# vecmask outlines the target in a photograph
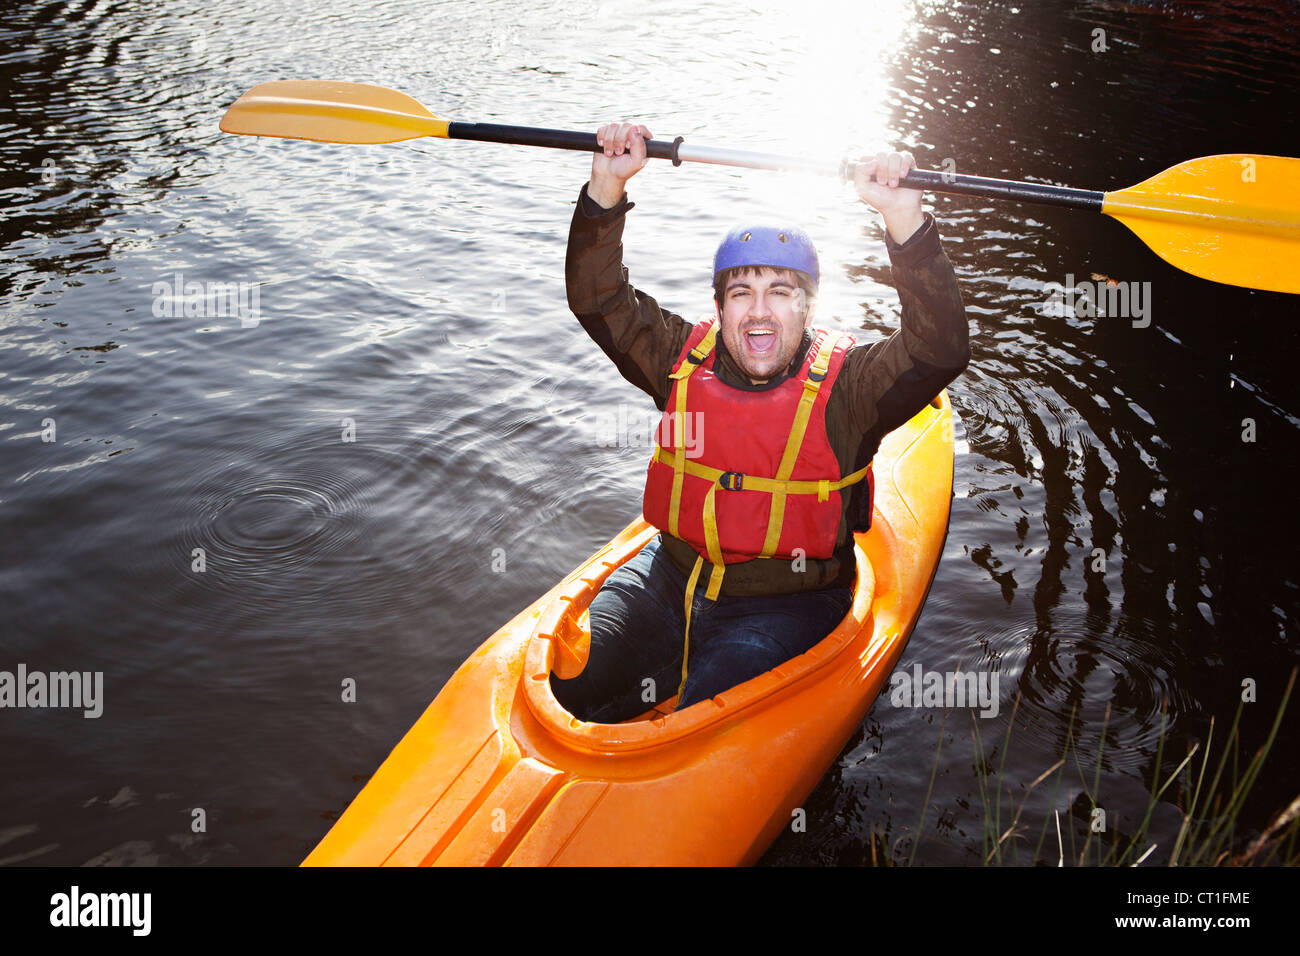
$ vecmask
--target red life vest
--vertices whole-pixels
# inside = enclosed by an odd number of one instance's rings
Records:
[[[797,375],[767,390],[749,391],[726,385],[715,373],[717,322],[716,317],[696,324],[671,372],[672,386],[658,432],[658,446],[649,464],[642,509],[647,522],[690,543],[699,555],[687,595],[688,604],[704,558],[714,564],[706,597],[716,600],[725,566],[758,558],[831,558],[843,512],[840,489],[869,477],[870,465],[844,478],[826,433],[825,406],[853,338],[818,330]]]

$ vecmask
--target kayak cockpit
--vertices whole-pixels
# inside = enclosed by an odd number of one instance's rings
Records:
[[[798,692],[801,682],[847,649],[870,626],[875,579],[871,565],[860,545],[856,548],[857,574],[852,608],[833,632],[807,652],[762,675],[679,712],[671,710],[675,700],[663,702],[635,719],[619,724],[599,724],[582,721],[565,710],[552,693],[550,677],[553,670],[561,679],[573,678],[585,665],[590,639],[588,607],[610,573],[634,556],[658,531],[641,520],[562,583],[541,612],[526,645],[523,678],[524,695],[530,712],[552,737],[574,748],[607,752],[655,747],[762,704]]]

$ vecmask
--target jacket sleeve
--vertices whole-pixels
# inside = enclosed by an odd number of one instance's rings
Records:
[[[884,341],[868,348],[851,350],[846,360],[851,390],[849,397],[850,421],[855,432],[882,435],[908,421],[966,368],[970,359],[968,324],[953,268],[942,249],[935,220],[927,212],[924,226],[901,246],[886,234],[886,243],[901,304],[900,328]]]
[[[566,287],[569,306],[584,329],[614,363],[624,378],[651,396],[659,410],[664,408],[669,392],[669,373],[691,330],[691,325],[679,316],[661,308],[654,299],[630,285],[627,269],[623,266],[621,241],[626,212],[633,207],[625,195],[615,207],[606,211],[589,197],[584,183],[571,222],[566,258]]]

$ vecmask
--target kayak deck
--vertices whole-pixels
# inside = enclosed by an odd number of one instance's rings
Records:
[[[678,712],[651,711],[641,719],[617,724],[584,723],[566,712],[550,692],[551,668],[564,678],[580,671],[587,650],[586,609],[606,577],[658,533],[640,518],[477,649],[453,676],[303,865],[722,865],[755,862],[819,781],[863,718],[900,657],[925,598],[946,534],[952,486],[952,414],[946,393],[883,441],[876,457],[876,493],[872,529],[856,536],[857,576],[853,606],[839,627],[809,651],[737,687]]]

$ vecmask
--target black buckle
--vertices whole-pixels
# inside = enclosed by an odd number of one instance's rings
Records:
[[[718,480],[720,486],[727,490],[743,490],[743,482],[744,474],[738,472],[730,471],[722,474]]]

